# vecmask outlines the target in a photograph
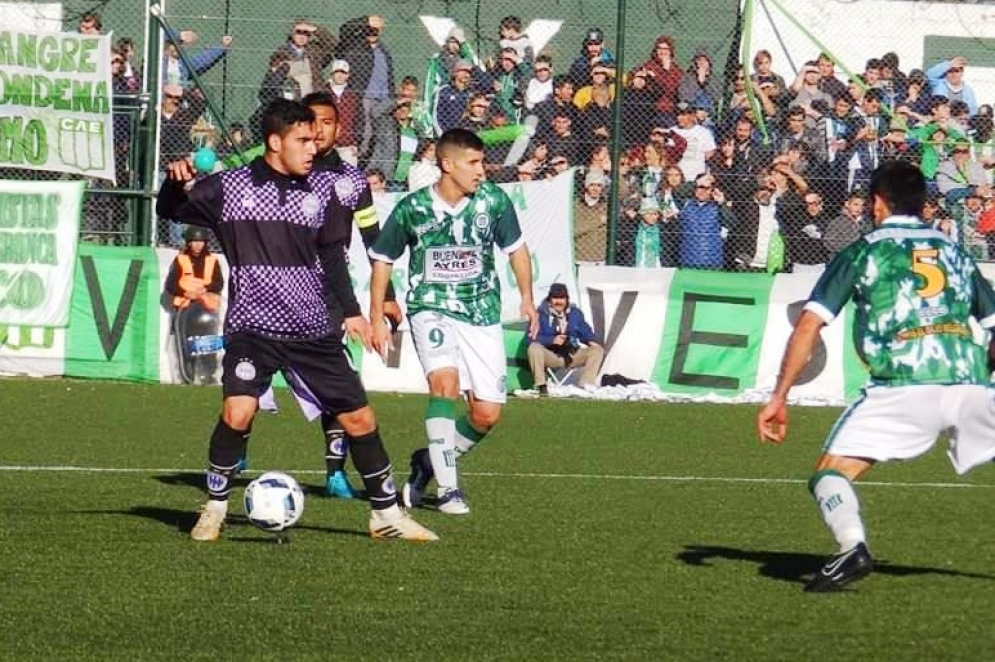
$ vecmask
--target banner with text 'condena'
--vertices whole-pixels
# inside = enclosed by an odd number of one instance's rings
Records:
[[[111,36],[10,29],[7,25],[0,28],[0,166],[63,172],[110,180],[115,178],[113,147],[112,92],[110,65]]]
[[[67,323],[77,249],[79,225],[85,181],[36,182],[0,180],[0,325],[14,325],[32,327],[64,327]]]

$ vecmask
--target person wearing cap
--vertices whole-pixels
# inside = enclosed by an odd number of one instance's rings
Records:
[[[589,168],[585,176],[583,190],[574,205],[574,258],[576,262],[602,264],[606,261],[607,239],[607,219],[608,209],[606,197],[608,183],[604,173],[601,169]]]
[[[712,158],[717,148],[713,133],[708,129],[697,122],[696,114],[690,104],[682,101],[677,103],[674,109],[677,115],[677,125],[670,130],[686,140],[686,147],[678,164],[684,174],[686,180],[691,181],[707,170],[707,161]]]
[[[337,132],[335,143],[335,147],[342,159],[354,166],[358,166],[358,157],[359,133],[358,126],[361,100],[350,84],[351,65],[345,60],[337,59],[332,62],[330,69],[330,76],[327,89],[335,99],[338,117]]]
[[[285,43],[271,56],[271,64],[275,59],[287,62],[286,76],[296,84],[295,100],[299,100],[322,86],[323,71],[334,57],[335,41],[334,36],[325,28],[305,19],[297,19],[292,22],[290,32]]]
[[[217,365],[217,352],[190,351],[189,338],[217,335],[218,331],[221,294],[224,287],[224,278],[219,261],[208,248],[209,232],[204,228],[192,225],[187,227],[183,235],[185,242],[184,248],[175,257],[168,272],[164,285],[164,292],[169,296],[173,312],[173,333],[175,338],[181,377],[185,383],[213,383]]]
[[[669,117],[673,116],[675,112],[675,106],[679,100],[678,92],[683,74],[682,69],[677,60],[675,39],[668,35],[661,35],[655,39],[650,55],[640,67],[649,74],[648,86],[656,95],[656,107],[658,111]]]
[[[573,100],[573,105],[582,113],[592,102],[593,90],[598,89],[603,90],[607,95],[609,102],[613,101],[615,89],[613,82],[614,69],[604,65],[598,64],[591,68],[591,77],[587,84],[576,90]]]
[[[966,103],[972,116],[976,114],[978,109],[978,102],[974,90],[964,82],[964,70],[966,66],[966,58],[961,55],[950,59],[939,62],[925,71],[933,94],[943,96],[952,101],[959,100]]]
[[[393,112],[386,115],[379,115],[374,118],[374,132],[373,149],[367,165],[382,169],[394,190],[406,190],[409,171],[413,163],[419,142],[419,134],[414,122],[413,111],[413,100],[398,96]]]
[[[452,79],[456,64],[460,60],[472,62],[474,58],[474,53],[471,45],[467,42],[463,28],[454,25],[447,34],[446,38],[438,51],[429,59],[424,79],[423,102],[430,109],[434,103],[437,92],[442,87],[450,83]]]
[[[161,163],[165,164],[177,159],[190,157],[194,147],[191,138],[191,131],[194,124],[204,111],[206,103],[200,90],[194,89],[187,91],[179,84],[167,84],[162,89],[159,117],[160,125],[160,143]]]
[[[908,140],[908,123],[903,115],[895,113],[888,122],[888,129],[886,134],[881,138],[880,151],[881,160],[905,160],[915,163],[919,163],[921,158],[921,152],[918,144]]]
[[[188,88],[192,84],[191,73],[187,68],[186,63],[179,55],[179,49],[183,48],[195,74],[199,76],[204,74],[226,57],[233,40],[231,36],[226,35],[221,38],[220,45],[204,48],[193,54],[185,51],[199,39],[196,33],[188,30],[178,32],[172,31],[166,31],[160,70],[167,84],[175,84]]]
[[[680,231],[679,254],[679,268],[698,268],[721,269],[724,265],[724,239],[737,221],[722,191],[716,187],[715,179],[711,174],[703,173],[696,177],[693,197],[685,203],[678,216],[677,221]]]
[[[493,96],[495,104],[509,120],[517,123],[524,103],[524,94],[527,83],[527,76],[516,49],[510,45],[501,49],[499,62],[486,74],[480,89],[488,90]]]
[[[920,69],[912,69],[905,80],[904,95],[900,98],[895,111],[905,115],[916,124],[928,122],[931,107],[930,103],[931,91],[924,72]]]
[[[439,88],[435,96],[433,104],[435,123],[435,131],[439,135],[450,129],[455,128],[467,107],[474,90],[472,86],[473,65],[469,60],[461,58],[454,63],[450,83]]]
[[[571,303],[567,286],[562,283],[552,283],[547,295],[538,307],[539,330],[534,340],[528,342],[527,354],[535,388],[542,395],[547,395],[547,369],[583,368],[579,382],[581,388],[592,388],[597,386],[597,377],[604,359],[604,348],[579,308]]]
[[[592,69],[597,65],[605,65],[614,70],[615,59],[611,52],[604,46],[604,32],[599,28],[590,28],[585,34],[580,54],[571,64],[568,75],[575,88],[579,88],[590,83]]]

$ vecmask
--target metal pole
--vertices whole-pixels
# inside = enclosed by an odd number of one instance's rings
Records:
[[[619,211],[619,189],[622,183],[619,173],[619,165],[622,148],[622,100],[623,102],[625,68],[624,64],[625,40],[626,0],[619,0],[617,5],[616,28],[616,40],[617,48],[614,104],[613,109],[611,152],[612,169],[608,203],[606,263],[610,265],[615,264],[615,248]]]
[[[159,75],[161,52],[158,29],[153,29],[147,13],[146,18],[146,42],[143,84],[147,92],[146,121],[140,123],[140,173],[144,199],[139,207],[139,213],[136,219],[138,245],[154,245],[154,231],[155,215],[153,209],[156,194],[158,135]]]

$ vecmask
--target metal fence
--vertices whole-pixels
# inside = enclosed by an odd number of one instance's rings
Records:
[[[140,154],[129,154],[127,190],[151,194],[167,161],[207,146],[223,158],[258,143],[260,109],[271,99],[330,89],[340,101],[339,152],[389,189],[404,190],[433,180],[432,141],[445,129],[461,125],[485,138],[488,174],[496,182],[544,179],[571,168],[576,180],[574,251],[577,261],[755,271],[796,270],[819,265],[869,227],[866,191],[869,174],[884,159],[905,159],[920,165],[931,186],[926,220],[956,237],[980,259],[995,257],[995,213],[991,198],[992,115],[983,78],[995,51],[971,26],[985,22],[984,8],[961,4],[934,15],[935,3],[905,1],[771,0],[648,0],[613,3],[517,3],[514,8],[469,0],[376,3],[358,9],[309,0],[282,7],[255,0],[166,0],[161,6],[172,31],[156,33],[143,54],[155,86],[144,83],[131,121],[135,136],[143,135],[141,118],[152,118],[147,146],[136,140],[133,151],[155,153],[144,174]],[[94,189],[83,232],[102,237],[141,235],[142,218],[109,191]],[[105,28],[139,37],[147,13],[144,4],[131,0],[103,1]],[[148,241],[178,244],[182,225],[158,218]]]

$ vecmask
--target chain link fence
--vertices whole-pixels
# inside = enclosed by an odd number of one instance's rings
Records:
[[[271,100],[325,89],[336,94],[340,108],[339,153],[389,190],[403,191],[430,183],[437,174],[432,141],[454,125],[471,129],[485,139],[488,177],[503,182],[540,180],[569,171],[575,179],[574,252],[578,262],[756,271],[815,269],[870,227],[866,190],[870,171],[884,159],[906,159],[920,165],[931,187],[925,220],[959,239],[979,260],[995,256],[995,210],[992,205],[992,112],[984,76],[995,71],[994,48],[971,28],[989,19],[983,6],[889,0],[746,0],[644,0],[621,3],[519,3],[512,9],[474,0],[385,2],[358,10],[311,0],[280,7],[257,0],[167,0],[161,5],[171,31],[158,33],[154,50],[145,49],[146,3],[133,0],[65,3],[67,30],[85,13],[100,11],[104,29],[133,40],[131,68],[140,73],[153,58],[156,84],[141,78],[121,94],[119,189],[93,188],[87,204],[84,237],[115,243],[139,234],[136,199],[118,193],[154,191],[168,161],[209,147],[224,163],[260,143],[260,110]],[[150,239],[161,246],[182,244],[182,224],[157,219]],[[143,128],[147,128],[154,165],[142,176]]]

